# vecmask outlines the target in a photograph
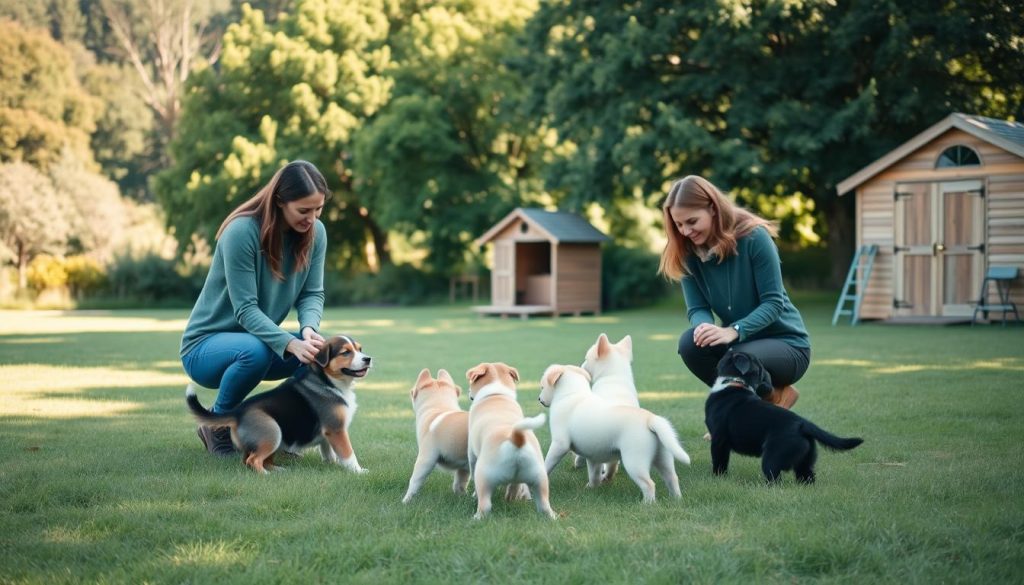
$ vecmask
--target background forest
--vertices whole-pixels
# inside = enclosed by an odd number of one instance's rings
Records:
[[[845,274],[853,248],[852,198],[835,196],[837,182],[953,111],[1017,120],[1024,118],[1024,2],[984,0],[697,0],[682,2],[610,2],[510,0],[273,0],[250,2],[175,0],[0,0],[0,304],[7,306],[189,305],[202,283],[214,233],[227,212],[249,196],[285,161],[307,158],[324,171],[334,192],[324,216],[330,242],[328,303],[417,303],[447,292],[450,276],[487,271],[473,240],[517,205],[581,212],[615,239],[603,252],[619,268],[604,288],[606,309],[642,303],[663,295],[666,285],[655,273],[661,241],[658,206],[673,178],[703,173],[747,205],[781,222],[785,274],[795,287],[829,287]]]

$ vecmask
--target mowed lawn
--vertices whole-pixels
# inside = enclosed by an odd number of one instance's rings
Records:
[[[781,485],[765,487],[757,459],[734,456],[728,477],[711,476],[708,444],[702,441],[705,389],[687,373],[675,352],[677,336],[687,326],[680,299],[655,308],[592,317],[524,320],[475,317],[466,306],[330,309],[325,316],[324,331],[353,333],[375,359],[375,369],[358,385],[359,411],[351,430],[359,459],[370,472],[360,477],[323,463],[315,451],[288,462],[288,471],[259,477],[235,459],[216,459],[203,452],[184,404],[185,378],[178,359],[178,342],[188,311],[61,312],[1,312],[0,331],[0,583],[221,583],[499,583],[931,582],[1020,583],[1024,576],[1024,326],[829,326],[834,296],[797,296],[812,335],[813,364],[801,384],[797,411],[838,435],[865,437],[864,445],[847,454],[821,450],[816,486],[798,486],[789,474]],[[673,422],[694,464],[678,467],[683,499],[671,500],[659,478],[657,503],[643,506],[638,488],[624,475],[596,490],[585,489],[585,474],[563,462],[551,475],[551,501],[559,520],[540,518],[531,503],[497,501],[489,519],[474,522],[475,499],[450,492],[451,476],[436,470],[411,504],[401,504],[417,450],[408,391],[421,368],[446,368],[462,383],[467,369],[482,361],[505,361],[521,371],[520,402],[529,416],[538,413],[539,376],[550,363],[578,363],[599,333],[634,337],[635,372],[641,404]],[[210,406],[215,392],[206,390],[199,399]],[[549,434],[545,427],[538,435],[546,450]]]

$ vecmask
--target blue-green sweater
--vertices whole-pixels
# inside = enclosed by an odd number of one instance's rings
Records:
[[[783,285],[780,259],[774,242],[765,228],[759,227],[737,241],[737,254],[719,263],[715,256],[703,261],[693,253],[686,259],[689,275],[683,277],[681,284],[687,308],[687,316],[692,326],[715,322],[714,315],[718,316],[724,326],[740,325],[740,336],[737,342],[769,338],[778,339],[798,348],[810,348],[809,337],[800,314],[791,301]]]
[[[274,277],[269,264],[260,249],[258,221],[252,217],[239,217],[228,225],[217,242],[211,266],[203,288],[189,318],[180,346],[180,353],[183,357],[199,342],[208,335],[221,332],[248,332],[259,338],[278,355],[284,357],[286,346],[294,336],[279,327],[293,306],[297,309],[300,329],[310,325],[315,331],[319,329],[325,297],[323,282],[327,239],[324,225],[318,219],[314,225],[315,237],[309,264],[304,270],[294,271],[292,237],[286,237],[282,257],[283,282]]]

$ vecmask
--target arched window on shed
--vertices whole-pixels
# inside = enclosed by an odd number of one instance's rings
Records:
[[[944,150],[939,157],[935,168],[946,168],[966,166],[980,166],[981,162],[978,153],[973,149],[967,146],[961,145],[954,145]]]

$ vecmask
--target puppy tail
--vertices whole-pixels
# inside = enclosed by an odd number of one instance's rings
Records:
[[[213,426],[233,426],[237,424],[237,420],[233,414],[216,414],[202,406],[198,399],[196,392],[197,385],[191,381],[186,388],[186,404],[194,416],[201,424]]]
[[[842,438],[834,435],[807,421],[803,421],[801,428],[801,433],[816,440],[826,447],[834,450],[843,451],[852,449],[863,443],[863,439],[859,438]]]
[[[683,448],[679,441],[676,433],[670,422],[665,418],[658,416],[651,416],[648,425],[649,430],[655,433],[662,445],[679,461],[687,465],[691,463],[690,457]]]
[[[520,448],[526,443],[526,435],[524,431],[531,431],[539,428],[543,426],[546,420],[546,415],[541,413],[531,418],[524,418],[513,426],[513,431],[510,440],[516,448]]]

